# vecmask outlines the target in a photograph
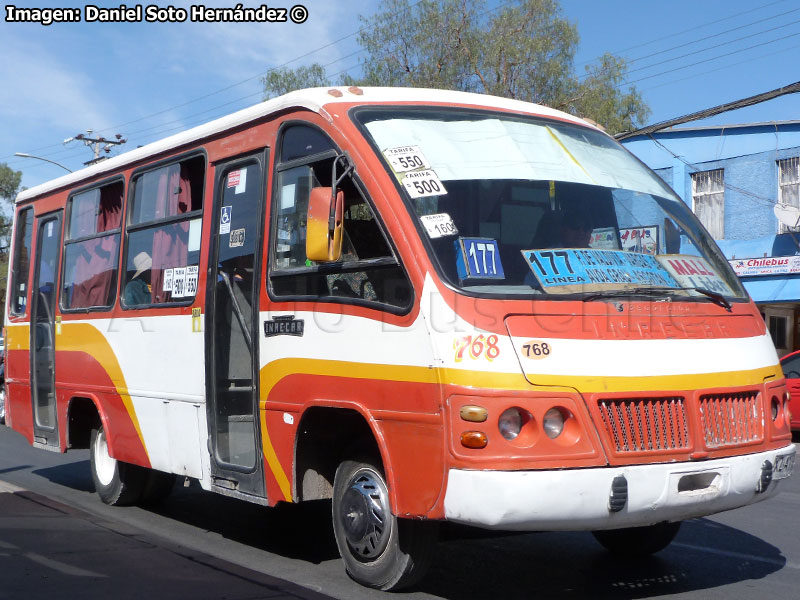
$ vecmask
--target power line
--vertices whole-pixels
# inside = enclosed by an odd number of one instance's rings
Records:
[[[647,69],[683,58],[727,45],[779,29],[787,27],[800,22],[800,20],[795,21],[736,38],[717,44],[703,48],[678,56],[664,59],[664,60],[647,65],[627,70],[626,74]],[[626,67],[636,62],[675,50],[680,48],[689,46],[738,30],[747,28],[759,23],[777,18],[791,13],[800,11],[800,9],[792,9],[792,10],[757,21],[736,27],[711,35],[681,44],[643,56],[626,61]],[[581,81],[593,76],[593,72],[587,72],[577,78]]]
[[[737,38],[681,55],[660,61],[653,64],[635,68],[627,71],[627,74],[648,69],[684,58],[710,50],[735,43],[747,39],[766,33],[791,26],[800,23],[800,19],[791,22]]]
[[[704,29],[712,25],[733,19],[737,17],[761,10],[768,7],[785,2],[787,0],[777,0],[767,4],[714,21],[701,24],[696,26],[676,33],[672,33],[613,53],[615,55],[622,55],[626,52],[652,44],[661,41],[679,36],[700,29]],[[602,56],[580,63],[578,66],[582,66],[589,63],[602,59]]]
[[[640,135],[650,135],[656,132],[676,125],[717,115],[722,113],[756,104],[788,94],[800,92],[800,81],[788,85],[752,96],[713,107],[651,125],[630,132],[626,132],[616,135],[616,139],[621,140]]]
[[[800,31],[792,34],[750,46],[706,59],[671,69],[630,81],[625,81],[620,85],[628,85],[663,75],[722,58],[723,58],[769,44],[800,35]]]
[[[742,25],[711,35],[678,45],[627,61],[626,62],[630,64],[655,56],[669,52],[676,49],[694,44],[727,34],[741,29],[745,29],[754,25],[781,17],[794,12],[800,11],[800,9],[793,9],[782,13],[756,21]],[[735,38],[738,40],[746,38]],[[771,29],[765,31],[771,31]]]
[[[770,57],[791,50],[800,49],[800,45],[795,45],[783,49],[743,60],[737,62],[694,74],[681,78],[658,84],[641,90],[642,92],[646,92],[655,89],[683,81],[696,78],[705,75],[722,70],[736,67],[746,63]]]

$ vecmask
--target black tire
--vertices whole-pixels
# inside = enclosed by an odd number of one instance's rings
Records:
[[[592,532],[597,541],[612,553],[631,558],[648,556],[664,549],[673,541],[681,526],[681,521],[676,522],[664,522],[649,526],[610,530],[600,530]]]
[[[339,551],[349,576],[360,584],[386,591],[408,587],[419,581],[428,569],[435,549],[438,536],[438,522],[414,520],[396,518],[390,511],[388,489],[380,462],[368,457],[360,460],[346,460],[340,464],[335,474],[332,505],[334,533]]]
[[[135,504],[141,497],[147,476],[147,470],[141,467],[113,459],[109,456],[104,430],[101,426],[92,430],[90,446],[90,457],[91,471],[96,491],[103,502],[109,505],[121,506]]]
[[[156,470],[150,469],[147,472],[141,496],[138,503],[143,506],[156,506],[165,500],[172,493],[177,475]]]

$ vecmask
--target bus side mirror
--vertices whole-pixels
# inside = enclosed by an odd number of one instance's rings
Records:
[[[339,189],[333,195],[333,187],[318,187],[311,189],[308,206],[306,238],[306,255],[309,260],[317,262],[332,262],[340,260],[342,245],[344,192]]]

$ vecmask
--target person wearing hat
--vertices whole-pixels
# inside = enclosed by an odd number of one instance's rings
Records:
[[[126,306],[149,304],[151,303],[151,294],[150,287],[147,280],[149,279],[152,266],[152,260],[147,252],[142,251],[135,256],[133,260],[134,267],[136,270],[130,281],[126,284],[123,297]]]

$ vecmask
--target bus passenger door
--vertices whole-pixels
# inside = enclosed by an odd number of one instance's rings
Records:
[[[214,216],[207,285],[206,334],[208,420],[210,437],[212,485],[219,491],[229,494],[265,497],[265,491],[258,408],[258,303],[260,286],[262,281],[260,260],[264,215],[264,166],[266,162],[266,152],[216,165]]]
[[[31,383],[34,432],[34,445],[58,451],[59,447],[55,386],[55,330],[56,286],[59,262],[61,229],[61,212],[37,218],[37,240],[35,257],[36,265],[33,286],[30,337],[30,350],[32,379]]]

